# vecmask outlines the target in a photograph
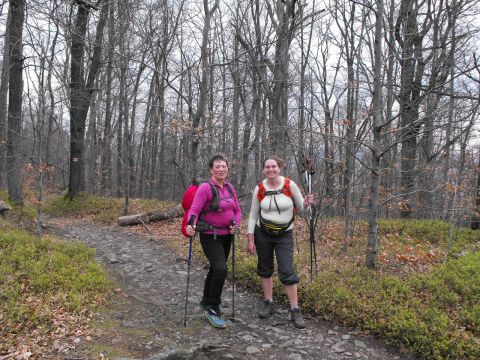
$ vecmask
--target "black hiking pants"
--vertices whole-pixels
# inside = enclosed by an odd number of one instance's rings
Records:
[[[217,235],[215,240],[213,234],[200,234],[200,240],[203,251],[209,262],[209,270],[205,280],[202,305],[213,306],[217,306],[221,304],[221,297],[228,270],[228,266],[227,262],[230,251],[232,241],[234,235],[230,234],[226,235]]]
[[[256,225],[254,233],[254,240],[258,257],[257,270],[257,274],[263,278],[270,278],[274,272],[274,255],[276,256],[277,262],[279,279],[283,285],[292,285],[297,284],[299,280],[295,272],[293,261],[294,246],[293,231],[289,230],[282,234],[274,236],[266,233]]]

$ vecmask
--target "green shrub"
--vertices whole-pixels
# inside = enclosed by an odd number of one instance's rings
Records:
[[[302,277],[299,287],[299,299],[305,311],[371,331],[383,337],[392,344],[406,348],[426,359],[480,359],[480,348],[478,334],[480,318],[480,252],[466,254],[458,258],[450,258],[446,263],[431,267],[431,271],[421,274],[413,273],[407,276],[388,274],[347,263],[337,263],[323,264],[319,273],[312,283]],[[255,282],[256,270],[253,262],[245,263],[239,262],[238,275],[250,283]],[[286,301],[282,285],[275,288],[275,298]]]
[[[25,232],[17,230],[5,230],[0,233],[0,272],[1,276],[0,289],[0,311],[6,314],[5,322],[18,322],[27,315],[30,322],[44,322],[50,307],[63,307],[77,311],[93,306],[96,298],[103,297],[112,287],[106,273],[95,260],[95,251],[81,244],[75,243],[64,243],[54,242],[46,238],[37,238]],[[39,299],[42,307],[30,305],[32,299]]]
[[[472,306],[468,308],[463,308],[459,313],[459,325],[471,331],[478,336],[480,335],[480,303],[470,305]]]
[[[445,250],[449,237],[449,224],[443,221],[435,220],[413,220],[398,219],[394,220],[383,220],[379,221],[378,231],[380,235],[388,234],[391,236],[397,236],[400,240],[413,239],[422,243],[429,242],[433,244],[441,244]],[[480,232],[466,228],[454,229],[454,240],[452,252],[457,253],[466,245],[480,242]]]
[[[116,221],[119,216],[123,215],[124,209],[124,198],[112,198],[90,195],[81,195],[71,200],[68,197],[56,195],[49,198],[45,207],[45,212],[50,215],[55,216],[65,216],[90,217],[94,221],[104,223],[111,223]],[[178,205],[173,202],[160,201],[145,199],[130,199],[129,214],[140,213],[151,211],[160,211]]]
[[[56,196],[52,197],[48,200],[45,208],[45,212],[53,216],[97,216],[101,219],[110,219],[119,216],[122,212],[123,207],[122,206],[121,199],[115,199],[96,196],[90,196],[82,195],[71,200],[67,197],[63,196]]]

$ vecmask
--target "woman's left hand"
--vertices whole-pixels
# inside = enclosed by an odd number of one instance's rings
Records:
[[[306,207],[312,205],[314,203],[314,199],[313,194],[309,194],[305,196],[304,201],[304,206]]]
[[[237,232],[238,227],[235,225],[231,225],[229,230],[230,234],[236,234]]]

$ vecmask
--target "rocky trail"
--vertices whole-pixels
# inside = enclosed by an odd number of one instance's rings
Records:
[[[96,249],[97,258],[109,272],[119,287],[108,310],[98,315],[96,321],[102,332],[100,336],[89,341],[80,338],[76,351],[63,359],[75,360],[96,358],[125,360],[146,359],[150,360],[171,359],[317,359],[321,360],[362,359],[378,360],[383,359],[405,360],[414,358],[378,340],[351,329],[347,329],[328,322],[311,318],[305,313],[307,329],[297,330],[290,321],[286,307],[279,307],[272,318],[263,321],[256,316],[256,305],[260,300],[258,296],[240,288],[235,288],[235,320],[228,320],[228,327],[220,331],[210,326],[198,306],[202,292],[203,281],[206,271],[204,265],[194,261],[191,268],[187,326],[183,326],[187,269],[187,261],[177,255],[159,239],[153,239],[124,228],[103,226],[84,222],[64,222],[52,220],[50,227],[52,232],[68,240],[81,242]],[[228,319],[232,311],[232,285],[227,283],[223,298],[222,310]]]

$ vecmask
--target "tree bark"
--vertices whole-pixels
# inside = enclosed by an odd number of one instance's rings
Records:
[[[275,60],[273,70],[273,87],[270,94],[271,110],[271,118],[269,126],[271,152],[285,158],[287,149],[288,103],[289,65],[289,50],[294,34],[297,12],[296,8],[297,0],[277,0],[275,9],[278,17],[278,23],[276,23],[276,37]],[[273,15],[271,15],[273,22]]]
[[[106,6],[109,6],[108,27],[108,47],[106,76],[107,78],[106,82],[105,119],[102,140],[101,171],[101,191],[103,195],[111,195],[111,190],[106,190],[111,188],[112,180],[112,154],[111,141],[113,137],[112,128],[112,96],[113,74],[113,57],[115,46],[115,42],[114,38],[115,34],[115,8],[109,1]]]
[[[7,162],[7,126],[8,122],[7,117],[8,111],[7,106],[8,102],[9,70],[9,47],[6,41],[3,50],[3,57],[0,84],[0,191],[7,188],[6,164]],[[9,39],[11,12],[8,12],[5,33],[5,39]]]
[[[10,27],[8,33],[9,63],[10,67],[9,74],[9,84],[7,138],[7,176],[8,192],[9,198],[16,203],[23,203],[22,180],[23,163],[21,154],[22,144],[22,110],[23,88],[23,44],[22,39],[25,10],[25,0],[11,0],[9,11],[11,12]]]
[[[376,265],[378,252],[378,222],[379,200],[381,173],[381,144],[382,146],[381,131],[383,126],[382,119],[383,104],[382,97],[382,44],[383,22],[383,11],[384,7],[383,0],[376,0],[376,15],[374,45],[374,70],[373,97],[372,101],[373,123],[372,130],[374,138],[372,146],[372,156],[371,179],[369,203],[368,249],[366,256],[366,266],[373,269]]]
[[[207,103],[209,79],[208,78],[210,65],[209,62],[209,50],[208,46],[209,42],[209,37],[211,26],[211,20],[214,13],[217,9],[219,5],[219,0],[215,0],[215,2],[211,9],[209,7],[209,0],[203,0],[204,9],[205,15],[204,24],[202,32],[201,57],[200,61],[201,65],[201,79],[199,87],[199,99],[197,104],[197,108],[192,118],[192,137],[191,150],[192,170],[192,174],[196,174],[198,171],[197,161],[199,142],[199,134],[198,134],[200,123],[203,118],[204,117]]]
[[[412,218],[416,197],[415,193],[416,189],[417,137],[421,125],[419,121],[419,112],[421,89],[421,80],[426,64],[423,54],[422,40],[431,24],[427,19],[419,30],[417,21],[419,8],[416,0],[402,0],[400,11],[397,20],[395,30],[396,39],[401,49],[400,59],[401,71],[401,79],[399,99],[400,111],[401,141],[402,145],[401,152],[401,190],[403,194],[403,201],[401,212],[402,218]]]
[[[471,229],[476,230],[480,229],[480,151],[478,151],[478,155],[477,172],[476,194],[475,203],[475,209],[471,225]]]
[[[97,73],[101,65],[103,31],[107,20],[108,9],[106,5],[103,6],[100,19],[97,25],[93,55],[86,83],[84,77],[84,64],[85,42],[90,7],[84,4],[84,2],[77,0],[78,9],[72,34],[71,49],[70,117],[70,172],[68,194],[67,196],[71,199],[78,196],[85,189],[84,147],[85,125],[93,91],[93,87]]]

